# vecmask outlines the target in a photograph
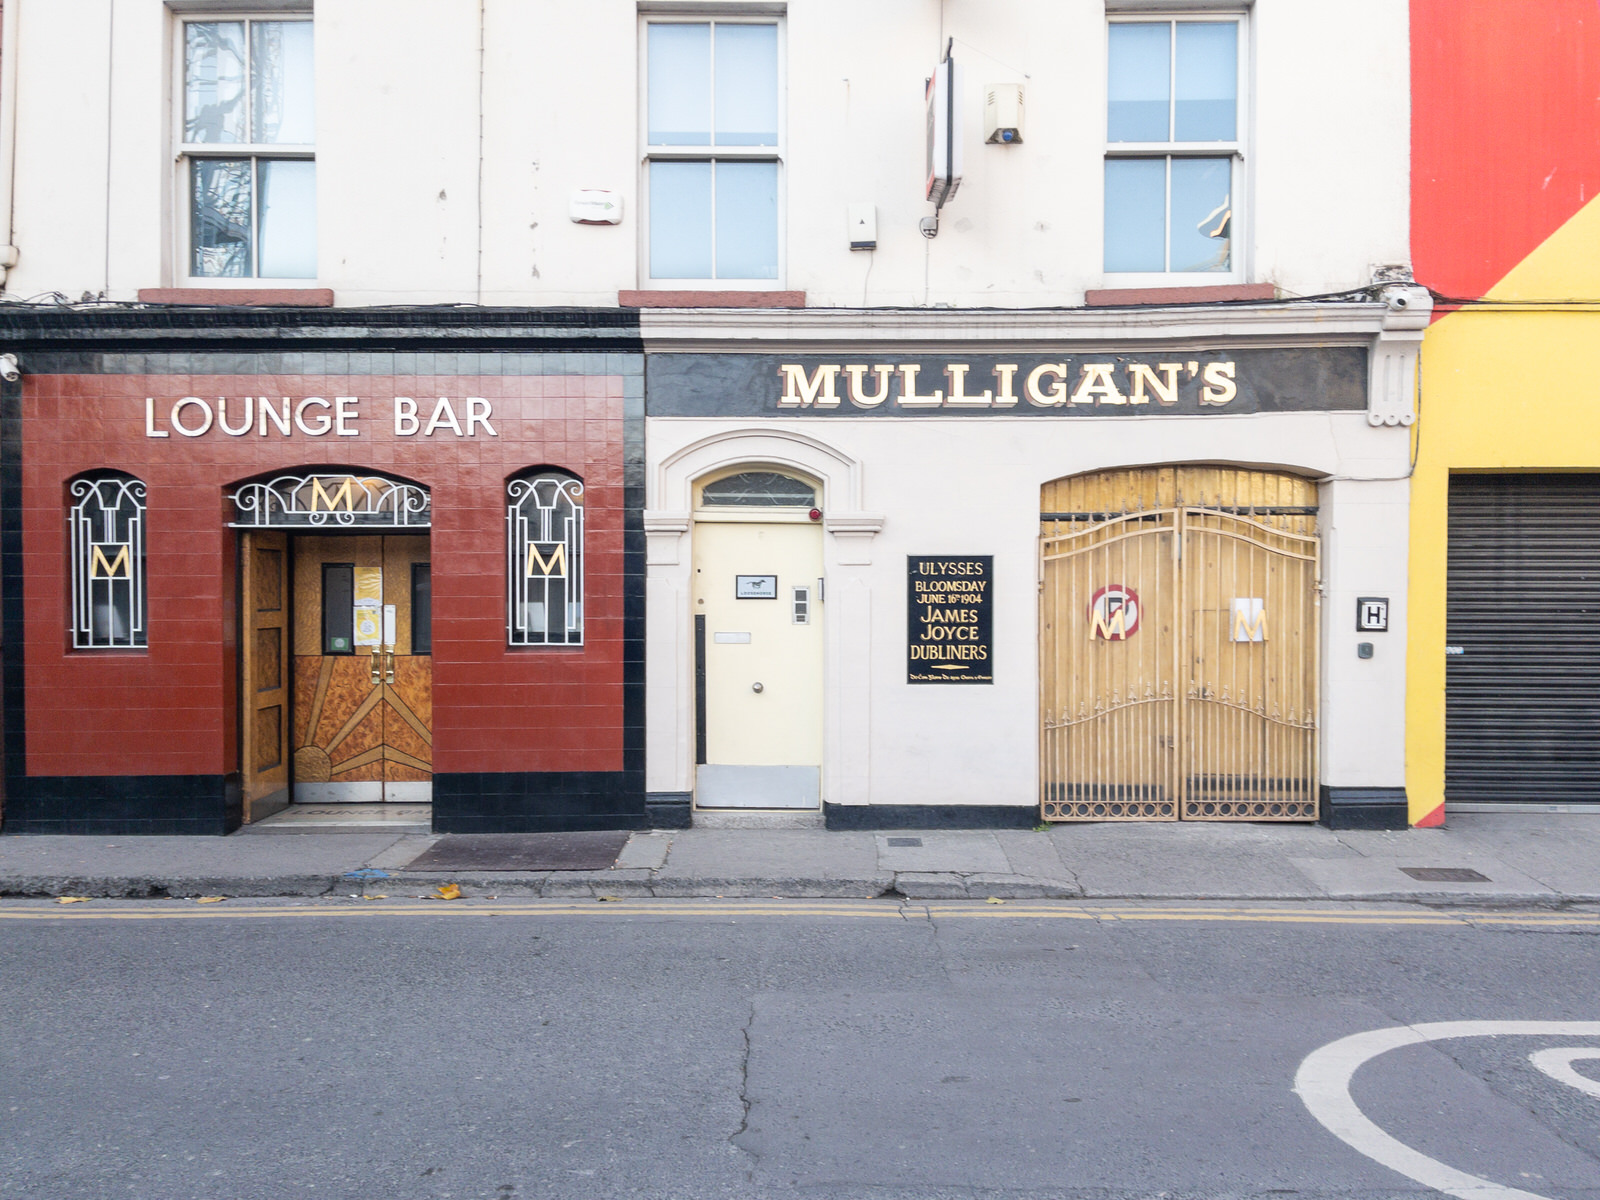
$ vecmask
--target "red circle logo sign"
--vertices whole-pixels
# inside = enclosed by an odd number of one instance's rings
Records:
[[[1099,637],[1106,640],[1125,640],[1137,631],[1141,615],[1141,603],[1135,590],[1123,584],[1112,584],[1100,588],[1094,593],[1088,608],[1088,618],[1091,628],[1091,637]]]

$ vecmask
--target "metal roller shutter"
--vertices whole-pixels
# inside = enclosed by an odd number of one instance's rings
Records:
[[[1600,475],[1469,475],[1450,480],[1447,596],[1446,803],[1594,804],[1600,801]]]

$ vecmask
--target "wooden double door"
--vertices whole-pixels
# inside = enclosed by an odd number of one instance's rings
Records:
[[[432,752],[431,567],[427,534],[294,535],[263,531],[246,534],[243,549],[245,738],[244,744],[246,820],[257,819],[285,803],[420,803],[432,800]]]

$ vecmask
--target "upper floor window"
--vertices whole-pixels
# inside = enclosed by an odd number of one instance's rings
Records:
[[[68,541],[71,582],[70,624],[73,648],[134,648],[147,646],[146,615],[145,486],[139,479],[117,472],[99,472],[73,480],[69,486]]]
[[[184,162],[183,196],[187,227],[187,273],[193,278],[316,278],[313,25],[308,16],[265,19],[187,20],[182,22],[183,103],[180,151]]]
[[[1105,167],[1105,271],[1118,273],[1232,273],[1236,267],[1234,235],[1243,150],[1240,116],[1240,19],[1114,20],[1109,26],[1107,145]]]
[[[648,276],[651,281],[711,280],[771,287],[780,279],[782,127],[781,111],[780,26],[774,21],[648,21],[645,26],[645,187],[648,197],[647,248]]]
[[[583,644],[584,486],[579,479],[559,471],[541,470],[514,477],[507,485],[508,642],[512,645]]]

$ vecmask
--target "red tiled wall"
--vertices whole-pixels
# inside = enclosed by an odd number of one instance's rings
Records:
[[[433,507],[434,765],[438,772],[616,771],[622,769],[623,505],[623,381],[617,377],[318,377],[29,375],[22,400],[28,775],[217,774],[237,769],[235,538],[225,494],[240,479],[317,464],[336,464],[398,475],[430,487]],[[67,633],[66,482],[79,472],[104,468],[123,469],[147,483],[148,651],[72,651]],[[505,637],[505,479],[526,467],[562,466],[586,482],[585,646],[510,649]],[[183,396],[240,398],[263,393],[274,397],[359,396],[360,437],[259,435],[150,438],[145,435],[145,397],[155,396],[158,415]],[[497,437],[394,437],[390,402],[395,394],[416,397],[425,421],[433,399],[475,396],[491,400]]]

